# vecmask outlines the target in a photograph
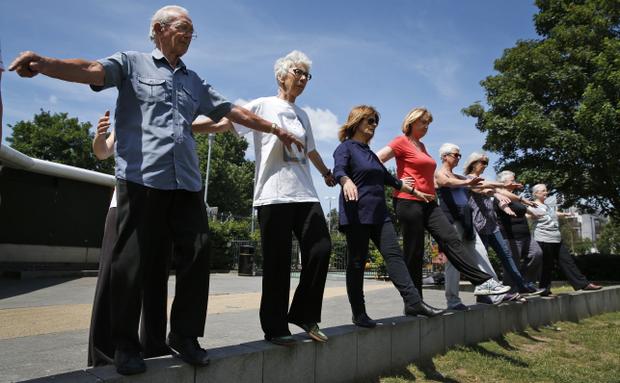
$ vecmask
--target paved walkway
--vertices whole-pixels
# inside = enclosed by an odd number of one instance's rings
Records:
[[[80,278],[40,278],[20,280],[0,279],[0,382],[12,382],[86,368],[88,333],[91,307],[96,281],[95,277]],[[261,286],[261,277],[239,277],[235,274],[211,274],[210,296],[205,337],[199,340],[206,349],[258,340],[263,336],[258,318]],[[321,327],[328,327],[351,323],[351,315],[343,276],[330,274],[326,286]],[[390,282],[366,280],[365,285],[367,307],[370,317],[377,318],[396,316],[402,313],[402,300],[397,291]],[[434,306],[445,307],[444,290],[424,290],[425,300]],[[465,304],[472,304],[475,300],[471,293],[461,292]],[[169,289],[172,297],[174,291],[174,278],[171,278]],[[291,330],[294,334],[302,331],[292,324]],[[299,280],[292,278],[291,285],[294,289]]]

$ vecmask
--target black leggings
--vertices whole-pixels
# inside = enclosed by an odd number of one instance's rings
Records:
[[[318,202],[308,202],[306,203],[289,203],[266,205],[257,207],[261,236],[263,263],[262,295],[260,309],[261,325],[267,339],[291,334],[287,322],[304,324],[321,321],[322,300],[331,251],[331,240],[321,206]],[[302,267],[299,283],[289,310],[288,308],[289,298],[292,237],[293,232],[299,241]]]
[[[572,256],[566,247],[562,242],[556,243],[538,242],[543,252],[543,262],[540,283],[541,288],[549,289],[551,285],[551,277],[554,264],[557,261],[561,270],[567,279],[567,280],[575,290],[580,290],[589,284],[588,280],[581,272],[577,266]]]
[[[396,198],[394,200],[396,215],[401,225],[403,233],[403,244],[405,261],[414,284],[422,297],[422,276],[424,245],[424,230],[426,229],[438,243],[453,266],[460,272],[462,276],[476,286],[492,278],[492,276],[480,270],[476,265],[476,261],[464,248],[455,229],[450,223],[441,209],[436,202],[427,203],[419,201]]]
[[[346,282],[348,296],[354,317],[366,312],[365,307],[363,288],[364,269],[368,253],[369,240],[371,239],[379,250],[384,259],[388,274],[392,282],[402,296],[406,306],[413,306],[421,300],[408,272],[402,253],[392,221],[376,225],[348,225],[344,227],[348,248],[347,259]]]

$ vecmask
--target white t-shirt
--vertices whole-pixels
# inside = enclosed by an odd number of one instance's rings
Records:
[[[253,206],[260,206],[273,204],[297,202],[320,202],[312,181],[307,153],[315,150],[315,144],[308,116],[300,107],[274,96],[255,99],[243,107],[267,120],[275,123],[281,128],[295,135],[305,146],[301,152],[293,145],[293,150],[289,151],[275,135],[256,131],[252,131],[254,141],[256,166],[254,196]],[[235,124],[235,128],[239,134],[245,134],[250,131],[241,125]]]

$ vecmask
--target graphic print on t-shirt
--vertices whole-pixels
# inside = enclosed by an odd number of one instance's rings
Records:
[[[293,144],[290,150],[285,146],[283,152],[283,162],[297,162],[303,164],[305,164],[307,160],[307,134],[304,134],[304,147],[302,151],[298,150],[297,146]],[[296,113],[284,113],[280,116],[282,120],[283,126],[292,127],[296,127],[305,132],[307,131],[301,120]],[[294,134],[296,132],[290,132]]]

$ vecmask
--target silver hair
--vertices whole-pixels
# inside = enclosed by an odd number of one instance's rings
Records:
[[[467,160],[464,165],[464,174],[469,174],[472,172],[474,163],[481,160],[481,159],[485,158],[489,159],[485,152],[473,152],[468,156]]]
[[[150,25],[149,36],[151,41],[155,42],[155,35],[154,26],[158,23],[162,25],[168,24],[173,20],[180,15],[184,15],[189,17],[189,12],[184,8],[180,6],[176,5],[168,5],[161,8],[155,12],[151,19]]]
[[[439,155],[442,161],[444,156],[454,152],[455,151],[459,152],[460,154],[460,149],[457,145],[450,143],[445,143],[443,144],[442,144],[439,150]]]
[[[542,190],[542,189],[546,189],[546,185],[541,183],[542,184],[537,184],[532,187],[532,193],[536,193]]]
[[[303,52],[297,50],[293,50],[285,56],[277,59],[274,65],[274,71],[275,77],[278,82],[286,75],[288,71],[292,66],[300,64],[306,66],[309,72],[311,68],[312,62]]]
[[[505,170],[497,174],[497,178],[496,176],[497,181],[504,182],[509,176],[513,176],[511,177],[515,178],[515,173],[509,170]]]

